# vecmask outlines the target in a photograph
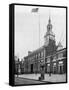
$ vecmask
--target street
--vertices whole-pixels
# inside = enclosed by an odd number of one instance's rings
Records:
[[[51,74],[51,76],[48,75],[50,74],[45,74],[44,77],[46,78],[42,81],[55,82],[66,82],[66,74]],[[30,79],[33,79],[38,80],[38,79],[40,76],[40,74],[22,74],[24,75],[19,75],[19,77]]]
[[[28,84],[35,84],[48,83],[53,83],[56,82],[54,83],[59,82],[66,82],[66,74],[51,74],[51,76],[48,75],[50,74],[45,74],[44,77],[45,75],[45,79],[41,81],[38,80],[38,79],[40,76],[40,74],[25,74],[21,75],[18,75],[18,78],[16,74],[15,76],[15,85],[18,85],[25,84],[23,85]]]
[[[19,77],[15,77],[15,85],[21,85],[25,84],[23,85],[30,84],[38,84],[47,83],[49,82],[35,80],[31,79],[28,79]]]

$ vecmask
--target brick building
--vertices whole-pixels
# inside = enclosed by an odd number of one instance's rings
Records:
[[[60,73],[66,73],[66,61],[67,63],[66,59],[67,61],[66,56],[66,48],[63,48],[63,47],[59,41],[59,44],[57,45],[56,46],[55,35],[52,31],[52,26],[50,16],[49,18],[47,27],[47,31],[44,37],[45,41],[44,45],[36,50],[31,52],[31,51],[28,52],[28,56],[24,57],[24,73],[37,73],[35,72],[40,73],[40,70],[43,65],[44,67],[45,74],[46,73],[55,73],[53,74]]]

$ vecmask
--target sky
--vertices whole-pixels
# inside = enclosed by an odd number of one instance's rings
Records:
[[[59,43],[59,40],[63,46],[64,47],[66,47],[66,9],[64,8],[43,7],[38,7],[39,9],[37,13],[32,12],[33,7],[34,8],[38,8],[35,6],[24,6],[16,5],[15,8],[15,38],[14,36],[15,40],[15,44],[14,42],[15,48],[15,55],[21,58],[22,58],[28,55],[28,51],[32,51],[37,49],[38,47],[39,49],[39,30],[40,32],[40,47],[44,45],[44,36],[47,30],[47,26],[49,18],[49,15],[51,19],[51,23],[53,27],[52,30],[55,35],[56,45]],[[40,27],[39,25],[40,23]]]

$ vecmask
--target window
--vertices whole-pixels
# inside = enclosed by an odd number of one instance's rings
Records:
[[[47,58],[47,62],[50,62],[50,58],[51,57]]]
[[[45,62],[47,62],[47,58],[45,58]]]
[[[38,58],[38,54],[36,54],[36,60]]]
[[[41,57],[43,57],[43,53],[44,54],[42,50],[41,55]]]
[[[50,72],[50,64],[47,64],[47,72]]]
[[[60,61],[59,64],[63,64],[63,61]]]
[[[38,57],[40,58],[40,53],[38,53]]]
[[[50,64],[47,64],[47,66],[50,66]]]
[[[53,63],[53,66],[56,66],[56,63]]]
[[[39,61],[42,63],[45,61],[43,60]]]
[[[63,57],[63,53],[59,53],[58,56],[58,58],[62,58]]]
[[[56,61],[56,58],[58,57],[54,56],[53,59],[53,61]]]

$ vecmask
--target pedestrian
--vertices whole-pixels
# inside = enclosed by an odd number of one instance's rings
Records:
[[[49,72],[49,76],[51,76],[51,72]]]
[[[42,81],[44,78],[44,74],[45,74],[44,70],[44,66],[42,66],[41,69],[41,77]]]

